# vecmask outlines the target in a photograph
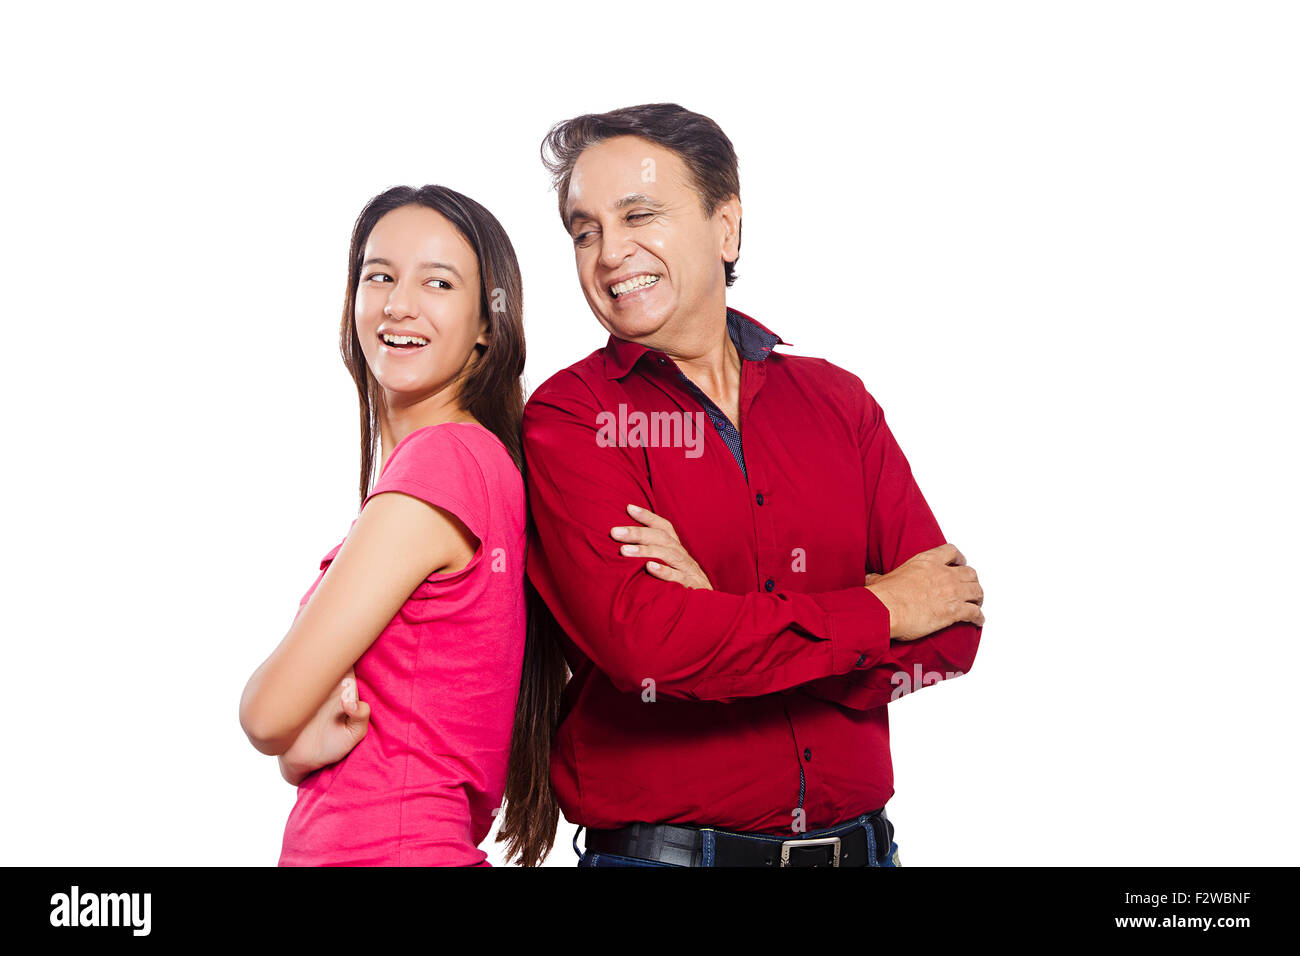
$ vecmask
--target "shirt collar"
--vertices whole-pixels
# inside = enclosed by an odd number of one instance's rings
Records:
[[[726,311],[727,328],[729,336],[742,358],[752,361],[764,361],[776,344],[791,345],[746,314],[728,307]],[[611,334],[604,350],[604,363],[606,378],[619,379],[628,374],[642,356],[648,353],[667,358],[663,352],[652,350],[643,345],[618,338]]]

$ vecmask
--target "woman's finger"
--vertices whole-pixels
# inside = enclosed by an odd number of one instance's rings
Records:
[[[355,740],[359,742],[365,736],[368,731],[368,722],[370,714],[370,709],[368,705],[360,701],[357,715],[353,719],[349,720],[347,728]]]
[[[356,716],[359,702],[356,681],[353,670],[350,669],[340,683],[340,698],[343,711],[350,717]]]

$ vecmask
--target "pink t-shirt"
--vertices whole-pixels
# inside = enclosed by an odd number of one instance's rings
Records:
[[[417,429],[397,444],[362,507],[379,492],[401,491],[454,513],[481,542],[468,567],[451,574],[429,574],[355,665],[359,698],[372,708],[368,733],[343,760],[310,773],[301,783],[284,835],[279,865],[489,865],[478,844],[486,838],[504,794],[510,742],[522,664],[526,622],[523,588],[526,507],[523,480],[503,444],[489,430],[472,423],[448,423]],[[299,604],[305,606],[343,542],[321,559],[321,574]]]

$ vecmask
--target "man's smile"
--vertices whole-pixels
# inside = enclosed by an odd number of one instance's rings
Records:
[[[606,285],[606,290],[610,296],[617,300],[624,298],[638,291],[654,285],[660,279],[659,275],[647,273],[640,273],[622,277]]]

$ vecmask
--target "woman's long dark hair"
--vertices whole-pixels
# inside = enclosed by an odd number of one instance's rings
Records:
[[[406,205],[421,205],[442,214],[460,231],[478,256],[482,313],[488,322],[488,345],[475,344],[478,356],[459,381],[459,404],[501,440],[522,475],[524,467],[521,433],[525,347],[522,319],[522,280],[514,249],[498,220],[478,202],[445,187],[429,184],[419,188],[396,186],[371,199],[357,218],[350,241],[348,281],[340,331],[341,356],[356,385],[360,404],[361,452],[359,492],[361,504],[368,494],[378,452],[378,413],[383,401],[381,388],[370,373],[356,332],[355,305],[365,247],[373,227],[384,214]],[[507,856],[525,866],[537,866],[552,848],[560,815],[549,776],[550,747],[568,671],[553,632],[553,617],[525,577],[528,626],[520,686],[513,729],[504,815],[497,841],[507,841]]]

